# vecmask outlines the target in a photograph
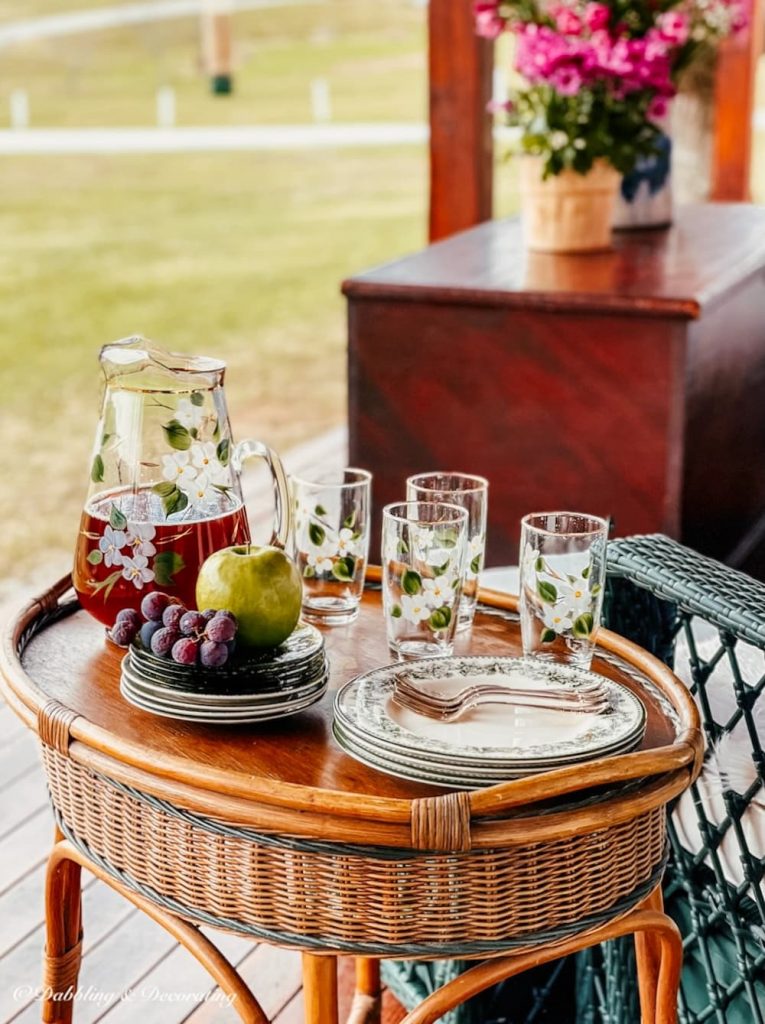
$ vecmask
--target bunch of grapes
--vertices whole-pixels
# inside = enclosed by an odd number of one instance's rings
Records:
[[[225,610],[206,610],[201,612],[187,609],[182,603],[161,592],[152,592],[145,596],[141,604],[141,615],[132,609],[124,609],[118,613],[109,636],[119,646],[127,647],[139,635],[143,647],[161,657],[169,657],[178,664],[190,666],[199,664],[207,668],[220,667],[227,662],[235,647],[237,621],[233,613]]]

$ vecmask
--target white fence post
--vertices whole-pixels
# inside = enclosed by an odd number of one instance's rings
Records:
[[[324,123],[332,120],[332,113],[330,89],[327,79],[323,78],[317,78],[312,80],[310,86],[312,112],[314,122],[319,122]]]
[[[176,122],[176,97],[175,90],[170,86],[162,86],[157,90],[156,99],[156,116],[157,126],[161,128],[171,128],[175,126]]]
[[[9,101],[11,126],[14,129],[24,129],[29,127],[30,116],[29,115],[29,101],[27,92],[22,89],[15,89],[11,92]]]

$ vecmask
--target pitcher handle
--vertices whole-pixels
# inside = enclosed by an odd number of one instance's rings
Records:
[[[235,444],[231,460],[233,469],[237,474],[241,473],[244,464],[251,458],[257,457],[264,459],[272,475],[275,507],[275,528],[269,544],[284,549],[287,545],[291,527],[291,509],[290,494],[286,474],[280,458],[276,452],[263,443],[248,439]]]

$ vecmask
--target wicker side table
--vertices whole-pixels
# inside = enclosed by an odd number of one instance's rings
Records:
[[[0,687],[7,701],[39,736],[58,828],[47,875],[45,984],[56,994],[76,985],[81,950],[80,869],[86,867],[163,925],[196,956],[233,1000],[241,1020],[261,1024],[267,1017],[235,971],[198,928],[205,924],[303,951],[306,1022],[337,1024],[336,955],[358,956],[358,992],[350,1019],[354,1024],[379,1019],[379,959],[463,958],[483,961],[430,997],[406,1017],[407,1024],[425,1024],[496,981],[543,962],[616,936],[636,934],[643,1020],[671,1024],[682,956],[677,929],[662,912],[659,886],[666,857],[666,803],[687,788],[699,769],[702,752],[696,707],[671,672],[646,652],[604,632],[596,668],[640,693],[649,722],[641,750],[466,793],[391,779],[348,758],[331,740],[331,692],[318,707],[286,721],[256,727],[214,728],[156,719],[123,703],[118,688],[120,653],[104,644],[102,629],[68,600],[66,579],[25,609],[4,641]],[[327,634],[335,687],[357,672],[389,661],[377,591],[367,590],[358,622]],[[520,649],[514,600],[486,592],[468,645],[473,653],[514,654]],[[45,1021],[71,1020],[72,1004],[52,998],[42,1007]]]

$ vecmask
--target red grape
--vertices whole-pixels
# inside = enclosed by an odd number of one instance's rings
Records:
[[[197,658],[197,641],[189,637],[182,637],[175,642],[172,648],[171,655],[173,660],[178,663],[184,665],[192,665],[196,664]]]
[[[113,642],[119,646],[124,647],[128,647],[135,636],[137,631],[133,623],[128,621],[117,621],[108,633],[108,635]]]
[[[164,611],[170,603],[170,598],[167,594],[160,592],[152,592],[144,596],[140,607],[141,613],[146,620],[151,621],[161,621]]]
[[[174,644],[179,637],[178,631],[170,627],[165,627],[159,629],[151,638],[151,649],[154,654],[160,656],[164,656],[169,655]]]
[[[209,640],[205,640],[201,645],[200,650],[200,660],[203,667],[214,668],[222,666],[228,660],[228,650],[225,643],[220,643]]]
[[[208,640],[218,643],[223,643],[234,638],[237,630],[236,622],[225,616],[219,612],[207,624],[205,635]]]
[[[207,621],[202,613],[192,610],[186,612],[181,618],[179,622],[180,632],[186,636],[192,636],[204,630],[207,624]]]
[[[143,624],[140,615],[133,608],[126,608],[118,612],[114,623],[128,623],[134,628],[134,635],[136,634]]]
[[[186,612],[185,606],[180,603],[172,603],[165,608],[162,617],[163,626],[178,630],[179,628],[180,620]]]

